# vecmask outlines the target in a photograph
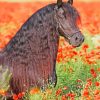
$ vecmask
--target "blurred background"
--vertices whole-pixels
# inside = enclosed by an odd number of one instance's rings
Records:
[[[51,1],[52,2],[56,0],[0,0],[1,1],[14,2],[46,2]],[[80,1],[91,2],[92,1],[93,2],[100,1],[100,0],[74,0],[76,1]]]

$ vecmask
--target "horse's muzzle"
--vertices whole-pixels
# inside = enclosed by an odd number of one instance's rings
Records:
[[[84,41],[84,37],[81,32],[79,32],[75,33],[70,39],[69,42],[72,46],[77,47],[79,47]]]

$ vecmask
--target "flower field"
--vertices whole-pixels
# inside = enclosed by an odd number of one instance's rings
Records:
[[[23,99],[24,100],[100,100],[100,12],[99,5],[100,7],[100,2],[91,2],[87,3],[83,2],[75,2],[74,5],[80,13],[81,18],[81,22],[82,24],[80,28],[85,37],[85,41],[81,47],[75,48],[71,46],[61,37],[59,43],[59,48],[58,52],[56,68],[58,79],[57,86],[54,88],[50,88],[53,86],[51,86],[44,92],[43,92],[37,88],[32,89],[26,93],[12,94],[14,100],[21,100],[22,97]],[[49,3],[48,2],[44,3],[45,2],[21,3],[14,3],[0,2],[0,49],[1,51],[4,47],[15,34],[19,29],[21,26],[27,19],[30,16],[37,10],[42,7]],[[1,79],[0,82],[0,98],[6,98],[7,93],[5,88],[2,84]],[[4,76],[8,79],[9,75],[8,78],[6,75],[7,71]],[[7,84],[8,82],[9,81],[7,79]]]

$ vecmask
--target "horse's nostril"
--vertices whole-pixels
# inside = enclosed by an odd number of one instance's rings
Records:
[[[78,37],[76,37],[75,39],[77,42],[78,38]]]
[[[75,41],[80,42],[78,41],[83,42],[84,42],[84,38],[82,37],[83,38],[79,37],[75,37]]]

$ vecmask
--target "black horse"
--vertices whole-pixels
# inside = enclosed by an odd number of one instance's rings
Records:
[[[41,9],[32,15],[24,24],[19,30],[16,34],[10,41],[2,51],[0,54],[0,64],[2,64],[4,68],[7,66],[12,74],[12,77],[10,82],[10,86],[13,92],[16,93],[22,92],[27,90],[30,86],[36,86],[41,88],[42,87],[46,87],[48,83],[52,83],[52,84],[56,85],[57,79],[55,66],[56,64],[56,60],[58,47],[59,41],[59,36],[63,36],[70,44],[76,47],[80,46],[84,40],[84,37],[80,31],[78,26],[77,25],[77,19],[79,18],[79,14],[76,9],[72,6],[73,2],[73,0],[69,0],[68,2],[62,2],[62,0],[58,0],[56,4],[51,4]]]

